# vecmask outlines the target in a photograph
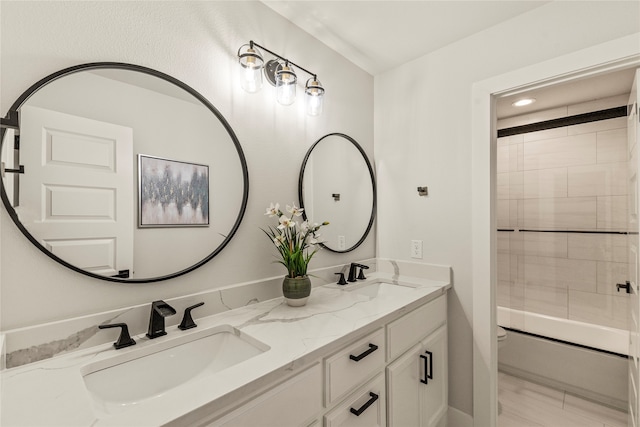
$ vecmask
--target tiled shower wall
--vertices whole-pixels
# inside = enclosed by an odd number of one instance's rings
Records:
[[[497,302],[500,306],[623,329],[627,329],[628,299],[625,293],[616,293],[616,283],[625,283],[627,270],[626,235],[613,233],[609,234],[546,232],[521,232],[520,229],[624,232],[626,228],[627,208],[627,144],[626,117],[606,120],[501,138],[497,142],[497,204],[498,228],[517,230],[513,232],[498,232],[498,283]],[[497,123],[499,129],[626,105],[627,94],[591,102],[501,120]]]

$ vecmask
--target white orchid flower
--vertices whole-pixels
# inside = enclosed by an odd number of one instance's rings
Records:
[[[305,233],[310,229],[308,221],[304,220],[300,225],[300,229],[302,233]]]
[[[281,246],[284,244],[285,240],[284,236],[282,235],[277,235],[273,240],[275,245],[277,246]]]
[[[305,209],[296,207],[294,203],[292,206],[287,205],[286,208],[287,211],[292,214],[292,218],[294,216],[301,216],[304,210]]]
[[[279,218],[280,225],[277,226],[278,229],[282,230],[287,228],[291,228],[295,227],[296,223],[289,218],[282,214]]]
[[[269,208],[267,208],[265,214],[263,215],[267,215],[270,217],[276,216],[278,214],[279,210],[279,203],[276,203],[275,205],[272,203],[271,203]]]

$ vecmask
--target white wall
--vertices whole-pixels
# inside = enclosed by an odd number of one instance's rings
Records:
[[[313,142],[329,132],[343,132],[355,138],[373,159],[373,78],[258,2],[22,2],[1,1],[0,6],[1,63],[0,68],[0,110],[4,116],[16,98],[34,82],[57,70],[78,64],[99,61],[127,62],[153,68],[177,78],[194,88],[218,108],[236,132],[247,159],[250,183],[249,200],[245,217],[235,237],[219,255],[201,268],[178,279],[152,284],[122,285],[88,278],[65,268],[50,260],[24,238],[3,209],[0,214],[1,240],[1,323],[6,330],[185,295],[230,284],[283,275],[282,266],[273,263],[275,250],[260,230],[270,222],[263,214],[270,201],[285,203],[297,202],[298,173],[305,153]],[[252,39],[318,73],[327,91],[323,116],[314,118],[306,116],[299,86],[299,99],[292,107],[282,107],[275,102],[273,88],[266,83],[261,92],[252,95],[241,90],[237,75],[237,49]],[[360,248],[348,254],[318,253],[312,262],[314,268],[375,257],[375,237],[370,237]]]
[[[640,31],[638,2],[553,2],[375,77],[375,144],[379,197],[378,217],[379,257],[409,259],[410,240],[418,238],[424,241],[424,262],[452,265],[454,273],[454,285],[449,302],[449,399],[450,405],[467,413],[473,413],[473,352],[478,343],[473,343],[471,326],[473,317],[472,236],[472,144],[472,85],[476,82],[609,40]],[[418,197],[416,186],[429,186],[429,197]]]

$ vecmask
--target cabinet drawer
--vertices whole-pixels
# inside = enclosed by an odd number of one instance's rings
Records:
[[[325,419],[325,427],[331,427],[358,426],[367,427],[386,426],[386,398],[384,374],[380,374],[367,384],[351,395],[333,410],[326,414]]]
[[[312,367],[259,396],[223,418],[213,423],[212,426],[239,427],[255,426],[268,427],[295,426],[306,426],[314,416],[318,415],[322,408],[322,370],[319,362]]]
[[[446,294],[423,306],[418,308],[395,321],[387,325],[387,337],[388,359],[389,361],[393,360],[405,352],[423,338],[435,330],[440,326],[446,322],[446,317],[447,303]]]
[[[383,368],[386,354],[384,329],[382,328],[350,345],[331,357],[325,360],[326,380],[326,399],[327,405],[339,399],[365,381],[377,371]]]

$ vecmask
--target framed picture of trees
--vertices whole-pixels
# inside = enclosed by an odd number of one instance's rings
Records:
[[[138,154],[138,171],[139,227],[160,227],[209,226],[209,167],[206,165],[166,159],[147,155]]]

